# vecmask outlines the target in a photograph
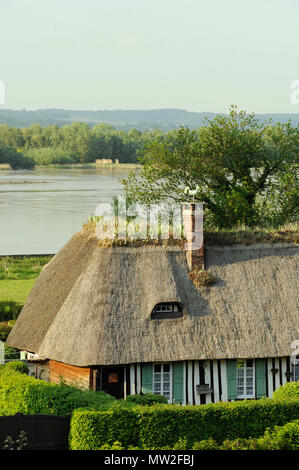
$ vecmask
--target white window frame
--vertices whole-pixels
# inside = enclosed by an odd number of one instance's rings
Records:
[[[245,364],[243,368],[238,367],[238,363],[239,361],[237,359],[237,399],[251,399],[255,398],[255,386],[256,388],[255,379],[255,360],[253,359],[249,359],[253,361],[253,364],[251,368],[247,367],[247,359],[245,359],[243,360]],[[238,371],[241,369],[245,370],[244,371],[244,383],[243,388],[245,393],[242,394],[242,395],[238,393]],[[247,385],[246,383],[247,373],[246,373],[248,369],[252,369],[252,376],[253,380],[252,385],[252,394],[249,395],[247,392]]]
[[[152,372],[152,389],[154,394],[158,395],[165,396],[163,393],[163,383],[164,367],[165,365],[169,365],[170,382],[169,383],[170,386],[169,391],[169,396],[168,403],[172,403],[173,401],[173,367],[172,363],[167,362],[165,363],[153,363]],[[160,364],[161,368],[161,378],[160,382],[155,381],[155,366]],[[158,393],[154,391],[154,384],[156,383],[160,383],[161,385],[161,389],[160,393]]]
[[[293,362],[292,365],[292,381],[299,381],[299,356],[296,356],[296,363]]]

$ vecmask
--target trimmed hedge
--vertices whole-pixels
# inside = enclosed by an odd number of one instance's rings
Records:
[[[2,415],[13,415],[18,412],[25,414],[50,414],[62,416],[70,414],[74,409],[84,407],[100,410],[108,409],[115,400],[115,398],[103,392],[85,391],[72,386],[49,383],[12,370],[11,362],[0,368],[0,407]]]
[[[277,389],[273,394],[273,398],[276,399],[296,398],[299,399],[299,381],[297,382],[289,382],[282,386]]]
[[[5,364],[4,369],[5,370],[7,371],[18,372],[22,374],[28,375],[29,373],[29,369],[26,363],[25,363],[21,361],[13,361]]]
[[[160,395],[156,395],[152,393],[144,393],[146,394],[141,394],[131,395],[127,396],[126,401],[131,404],[147,406],[149,406],[157,404],[166,404],[168,399],[164,396]]]
[[[272,428],[276,425],[283,425],[295,419],[299,419],[299,400],[281,400],[261,399],[263,400],[221,403],[197,406],[161,405],[146,407],[121,408],[108,411],[75,410],[71,422],[70,447],[74,450],[95,450],[106,444],[111,445],[117,441],[126,448],[130,446],[147,449],[173,448],[179,441],[184,440],[186,446],[190,449],[197,442],[212,439],[219,444],[226,440],[257,438],[263,435],[267,428]]]

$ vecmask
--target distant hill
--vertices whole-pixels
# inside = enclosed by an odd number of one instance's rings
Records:
[[[76,121],[82,121],[88,124],[93,125],[100,123],[108,123],[119,129],[128,130],[132,128],[136,128],[142,130],[152,129],[156,127],[166,130],[177,128],[182,125],[192,128],[196,128],[202,125],[205,117],[212,119],[216,116],[216,113],[204,112],[191,112],[180,109],[129,110],[107,110],[89,111],[75,110],[53,109],[43,109],[34,111],[18,110],[0,109],[0,124],[5,124],[16,127],[25,127],[37,123],[43,126],[56,124],[60,126]],[[269,114],[256,114],[257,118],[263,121],[267,120],[271,118],[275,122],[285,122],[290,118],[294,126],[299,124],[299,113],[295,114],[271,113]]]

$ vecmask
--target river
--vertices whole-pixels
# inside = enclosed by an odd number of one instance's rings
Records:
[[[110,203],[114,195],[121,194],[122,188],[120,178],[127,177],[128,169],[108,169],[103,168],[83,169],[65,169],[45,168],[32,171],[0,171],[0,255],[25,254],[41,254],[56,253],[81,226],[88,216],[94,214],[97,205],[104,202]]]

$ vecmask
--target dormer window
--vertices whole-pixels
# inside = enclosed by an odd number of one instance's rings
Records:
[[[160,319],[175,318],[179,318],[183,316],[183,313],[181,304],[177,302],[164,302],[156,305],[153,310],[151,316],[152,319]]]

